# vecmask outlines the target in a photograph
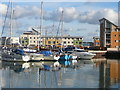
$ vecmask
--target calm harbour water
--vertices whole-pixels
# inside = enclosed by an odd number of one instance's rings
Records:
[[[98,60],[80,60],[77,65],[78,67],[76,68],[70,67],[64,68],[63,66],[60,70],[56,71],[50,71],[40,70],[40,62],[35,62],[37,63],[31,62],[27,63],[9,62],[4,62],[0,63],[0,87],[5,88],[117,88],[119,87],[120,89],[120,73],[119,75],[120,67],[120,60],[109,60],[102,59]],[[53,64],[53,62],[42,62],[47,65]],[[24,69],[23,69],[23,66],[27,66],[30,68]]]

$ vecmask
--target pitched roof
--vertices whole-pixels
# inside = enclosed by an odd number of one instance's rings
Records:
[[[117,27],[117,25],[116,25],[107,19],[105,18],[103,18],[99,20],[99,22],[103,20],[105,20],[110,23]]]

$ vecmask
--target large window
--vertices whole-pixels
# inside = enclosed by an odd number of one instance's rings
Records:
[[[110,34],[106,34],[106,38],[110,38]]]
[[[51,44],[51,41],[48,41],[48,44]]]

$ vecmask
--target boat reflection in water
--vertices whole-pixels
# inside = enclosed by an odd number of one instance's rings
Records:
[[[7,62],[3,61],[2,64],[2,66],[0,70],[0,74],[1,72],[2,74],[0,77],[2,79],[1,82],[2,88],[100,88],[108,88],[113,87],[117,88],[120,82],[120,73],[119,75],[120,61],[118,60],[104,60],[100,59],[102,60],[92,60],[94,61],[88,60],[83,60],[79,61],[78,66],[77,68],[67,67],[68,68],[62,67],[61,69],[57,70],[48,70],[40,69],[43,67],[42,64],[52,67],[50,66],[54,64],[54,62],[30,62],[26,63],[18,62]]]

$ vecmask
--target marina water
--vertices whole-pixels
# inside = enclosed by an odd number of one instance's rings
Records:
[[[118,60],[113,60],[99,59],[96,59],[92,60],[80,60],[76,66],[65,67],[61,67],[61,69],[59,70],[52,70],[48,71],[44,70],[41,70],[39,66],[39,63],[43,63],[47,65],[49,65],[53,63],[54,62],[30,62],[26,63],[20,62],[6,62],[4,61],[0,63],[0,82],[1,88],[117,88],[119,87],[120,89],[120,73],[119,75],[120,67],[120,61]],[[23,66],[26,65],[26,68],[23,69]]]

